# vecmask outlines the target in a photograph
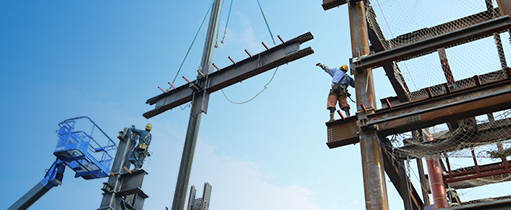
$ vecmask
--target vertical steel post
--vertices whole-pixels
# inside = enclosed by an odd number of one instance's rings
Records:
[[[501,64],[502,69],[505,69],[507,66],[506,58],[505,57],[504,50],[502,44],[501,38],[499,33],[495,33],[494,36],[495,43],[497,48],[497,50]],[[497,16],[493,11],[493,5],[492,0],[485,0],[487,10],[492,12],[492,18],[498,17]]]
[[[124,166],[129,168],[131,162],[127,161],[130,148],[134,147],[133,146],[134,142],[132,142],[132,132],[125,128],[122,133],[119,134],[119,139],[120,139],[115,158],[113,162],[111,171],[116,175],[114,176],[110,176],[108,179],[107,185],[111,187],[109,194],[106,191],[103,195],[103,197],[99,210],[107,210],[118,209],[120,204],[120,197],[115,194],[120,189],[121,181],[121,174]]]
[[[363,172],[366,207],[367,210],[385,210],[389,209],[387,195],[382,154],[376,130],[366,131],[360,130],[360,142]],[[368,33],[366,18],[365,14],[364,1],[351,1],[348,5],[352,46],[352,51],[353,57],[358,58],[361,56],[369,54]],[[372,113],[376,108],[376,103],[373,78],[372,69],[363,69],[359,72],[355,71],[355,82],[357,105],[358,110],[357,115],[359,121],[363,121],[367,113],[363,113],[360,107],[363,105],[367,108],[368,113]]]
[[[173,201],[172,210],[183,210],[185,206],[186,195],[190,177],[196,144],[201,118],[202,112],[206,112],[209,99],[209,94],[206,90],[208,81],[208,74],[212,66],[211,63],[218,26],[219,21],[221,5],[222,0],[215,0],[210,18],[207,35],[202,58],[200,70],[207,77],[198,84],[203,90],[193,94],[192,100],[192,104],[188,127],[186,135],[180,167]]]
[[[452,72],[449,65],[445,50],[445,48],[440,48],[437,50],[438,52],[442,68],[448,85],[453,86],[451,85],[455,84],[455,81],[453,77]]]
[[[429,195],[426,189],[427,184],[427,180],[425,176],[423,162],[422,163],[422,158],[418,158],[416,159],[417,163],[417,166],[419,174],[420,181],[422,194],[423,198],[424,206],[429,206],[430,204]]]

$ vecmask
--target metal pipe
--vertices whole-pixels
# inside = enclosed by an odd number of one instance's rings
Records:
[[[430,157],[426,157],[426,163],[428,171],[431,190],[433,198],[434,205],[434,209],[445,208],[449,207],[447,200],[446,194],[446,190],[444,185],[442,173],[442,169],[438,158]],[[435,140],[431,137],[428,137],[428,140],[432,141]]]

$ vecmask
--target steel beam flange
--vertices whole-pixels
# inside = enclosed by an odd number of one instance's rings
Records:
[[[374,54],[362,56],[359,58],[353,58],[353,62],[356,68],[367,68],[378,67],[389,62],[402,60],[443,47],[453,46],[460,43],[464,43],[468,41],[486,37],[491,34],[507,30],[511,27],[511,21],[510,16],[506,15],[463,28],[436,36],[412,43],[376,53]]]

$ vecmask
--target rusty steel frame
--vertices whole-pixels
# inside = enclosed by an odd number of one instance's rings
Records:
[[[510,161],[503,161],[500,163],[495,164],[481,165],[483,166],[478,165],[477,161],[474,157],[475,166],[468,168],[471,170],[456,170],[455,172],[451,171],[450,166],[447,174],[443,176],[444,182],[447,183],[457,182],[467,180],[480,178],[485,177],[498,175],[502,174],[511,173],[511,166]]]
[[[389,209],[383,159],[379,140],[376,131],[361,131],[359,134],[363,176],[365,205],[367,210],[387,210]],[[365,12],[365,6],[363,1],[351,1],[348,6],[352,52],[352,57],[367,55],[370,53],[367,31],[368,30]],[[356,72],[354,74],[357,109],[362,107],[372,113],[376,107],[374,83],[372,69],[367,68]],[[364,115],[357,114],[357,120],[364,119]]]
[[[209,74],[205,78],[201,77],[196,80],[191,82],[191,84],[209,82],[209,86],[205,88],[205,92],[212,93],[228,86],[265,72],[283,64],[293,61],[314,53],[311,47],[300,50],[300,44],[313,39],[313,35],[309,32],[276,46],[272,48],[268,51],[264,51],[258,54],[224,68],[220,70]],[[190,101],[194,92],[195,91],[187,84],[179,87],[166,93],[161,94],[152,98],[148,99],[146,103],[150,105],[155,105],[154,109],[143,114],[143,117],[150,118],[171,109]]]
[[[494,17],[501,16],[499,8],[493,8],[493,10],[488,9],[488,10],[478,13],[461,18],[441,24],[434,26],[421,29],[408,33],[400,35],[388,41],[393,43],[393,47],[396,47],[414,42],[449,32],[463,28],[483,22],[493,19]]]
[[[328,140],[327,145],[331,148],[357,143],[357,139],[359,124],[365,129],[377,128],[378,134],[383,136],[410,131],[442,123],[454,121],[470,117],[511,108],[511,80],[507,79],[491,83],[484,84],[480,86],[453,91],[451,94],[446,94],[432,98],[403,103],[395,106],[391,109],[378,110],[373,114],[368,114],[366,120],[360,121],[352,117],[345,120],[338,120],[326,123],[328,132]]]
[[[503,16],[453,31],[408,44],[397,47],[370,55],[362,56],[359,58],[353,58],[353,65],[358,69],[371,68],[380,66],[390,62],[404,59],[418,55],[422,53],[428,53],[442,47],[447,47],[452,46],[472,40],[486,37],[495,33],[501,32],[511,28],[511,20],[508,15]]]
[[[478,87],[467,88],[462,90],[454,91],[450,94],[446,94],[430,99],[411,102],[389,109],[381,111],[369,116],[363,128],[369,128],[373,125],[378,125],[378,129],[381,134],[385,136],[391,134],[406,132],[442,123],[454,121],[470,117],[511,108],[511,80],[504,80],[502,81],[485,84]]]

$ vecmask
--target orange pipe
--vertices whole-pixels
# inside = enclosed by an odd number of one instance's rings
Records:
[[[429,176],[429,180],[434,204],[434,209],[445,208],[449,207],[447,200],[446,191],[445,186],[443,181],[442,170],[438,158],[434,158],[426,157],[426,164]],[[431,141],[435,140],[431,137],[427,137]]]

